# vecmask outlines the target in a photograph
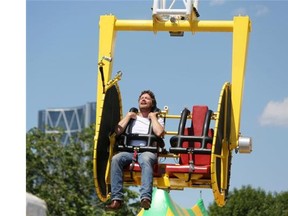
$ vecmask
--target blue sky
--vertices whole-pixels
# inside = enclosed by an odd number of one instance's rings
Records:
[[[248,15],[252,22],[246,69],[246,75],[243,99],[241,129],[242,135],[253,137],[253,153],[247,154],[233,154],[230,188],[239,188],[243,185],[250,185],[272,192],[288,191],[287,152],[288,148],[286,136],[288,131],[288,75],[287,71],[288,29],[287,1],[236,1],[212,0],[199,2],[200,20],[232,20],[235,15]],[[118,1],[114,0],[90,1],[33,1],[27,0],[26,6],[26,131],[37,125],[37,113],[40,109],[79,106],[96,99],[96,90],[98,51],[98,25],[100,15],[113,14],[119,19],[151,19],[152,0]],[[113,69],[113,74],[120,70],[124,73],[119,84],[123,102],[123,113],[127,112],[129,108],[136,105],[139,93],[144,89],[151,89],[156,95],[159,108],[168,105],[170,114],[179,114],[184,107],[191,107],[196,104],[207,104],[211,110],[216,111],[220,92],[223,84],[231,79],[231,33],[198,33],[194,34],[186,32],[183,38],[171,38],[167,32],[118,32],[116,42]],[[200,195],[200,191],[196,189],[186,189],[182,191],[171,192],[173,198],[180,206],[188,208],[195,204]],[[206,206],[213,201],[212,190],[204,189],[201,194]],[[177,123],[167,124],[167,130],[177,130]]]

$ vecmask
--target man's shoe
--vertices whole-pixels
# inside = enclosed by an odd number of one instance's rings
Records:
[[[115,211],[121,208],[122,206],[122,201],[120,200],[111,200],[113,201],[109,204],[111,205],[106,205],[106,210]]]
[[[145,199],[145,198],[141,200],[141,207],[145,209],[146,210],[148,210],[150,208],[151,202],[149,199]]]

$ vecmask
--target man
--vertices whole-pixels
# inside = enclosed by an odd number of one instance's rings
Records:
[[[116,134],[119,135],[123,133],[130,120],[130,119],[134,119],[131,132],[138,134],[148,134],[149,126],[151,121],[153,131],[156,136],[161,137],[164,135],[164,120],[157,117],[158,112],[153,112],[155,109],[157,104],[154,93],[150,90],[142,91],[138,99],[139,113],[132,112],[128,112],[124,118],[119,122],[115,130]],[[123,167],[129,165],[132,161],[133,157],[133,153],[129,152],[120,152],[112,157],[111,172],[111,198],[112,200],[111,204],[106,206],[106,210],[117,210],[122,207],[123,201]],[[144,152],[138,154],[138,162],[141,168],[141,172],[142,178],[141,182],[140,193],[141,207],[146,210],[150,208],[152,198],[153,176],[153,167],[156,162],[157,164],[157,154],[150,152]],[[147,145],[146,141],[142,140],[132,140],[130,145],[135,146],[145,146]]]

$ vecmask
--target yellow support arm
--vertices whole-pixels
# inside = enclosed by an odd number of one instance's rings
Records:
[[[101,16],[99,24],[99,41],[98,64],[98,70],[102,67],[103,71],[103,76],[104,80],[102,82],[102,76],[100,75],[100,71],[98,71],[97,91],[96,117],[95,134],[94,139],[93,160],[93,164],[94,170],[93,174],[94,179],[97,179],[97,174],[95,168],[96,168],[97,146],[99,135],[101,121],[104,101],[105,97],[106,84],[110,81],[112,72],[112,61],[107,61],[107,58],[113,58],[114,48],[114,42],[116,37],[115,24],[116,18],[113,16]]]
[[[241,109],[242,107],[242,98],[244,86],[245,73],[246,65],[247,52],[249,39],[249,33],[251,30],[251,24],[248,16],[244,17],[234,17],[233,37],[232,58],[232,71],[231,94],[232,109],[231,116],[231,131],[230,135],[231,149],[235,149],[238,145],[238,142],[240,134]]]
[[[112,65],[113,67],[112,61],[109,61],[105,60],[105,57],[109,57],[109,58],[113,59],[114,49],[114,44],[116,36],[115,26],[116,18],[115,16],[102,16],[100,17],[99,28],[99,42],[98,63],[98,67],[102,66],[103,68],[104,85],[107,86],[106,85],[111,78],[112,72]],[[97,139],[97,135],[100,129],[100,124],[99,119],[101,119],[104,99],[103,90],[103,85],[101,75],[98,75],[97,88],[97,101],[96,116],[97,114],[96,121],[96,134],[95,139]],[[100,73],[100,71],[97,72]],[[105,92],[105,87],[104,90]]]

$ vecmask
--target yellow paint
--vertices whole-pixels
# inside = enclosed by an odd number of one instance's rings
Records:
[[[195,205],[192,209],[196,216],[202,216],[203,215],[201,210],[199,206],[197,205]]]

